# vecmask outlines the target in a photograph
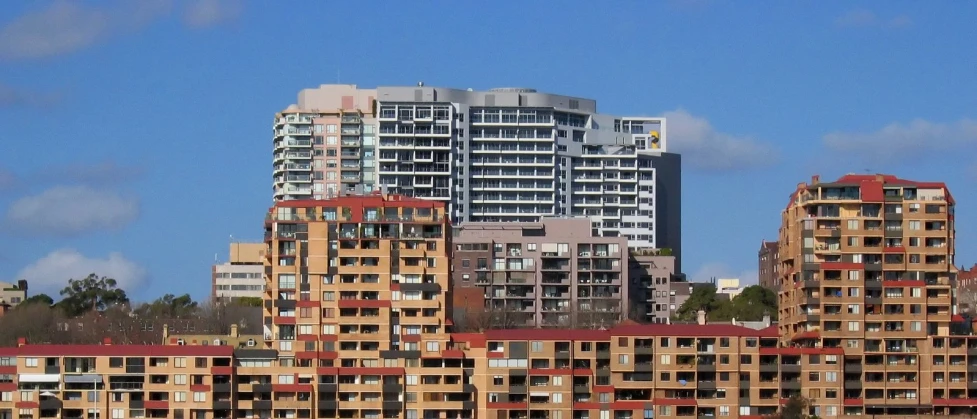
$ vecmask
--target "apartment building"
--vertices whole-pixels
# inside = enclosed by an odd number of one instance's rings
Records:
[[[327,200],[298,200],[278,202],[271,210],[265,225],[268,248],[266,267],[267,289],[263,348],[277,351],[276,363],[301,377],[319,377],[317,417],[348,418],[377,417],[399,417],[403,409],[405,385],[432,384],[430,393],[414,393],[414,401],[426,402],[425,417],[468,417],[459,412],[470,412],[469,400],[447,394],[461,389],[462,361],[456,357],[421,359],[421,353],[436,356],[448,348],[451,309],[447,299],[450,294],[450,223],[444,202],[378,194],[339,197]],[[418,378],[419,368],[436,368],[437,376]]]
[[[388,192],[446,203],[453,224],[465,222],[536,222],[544,216],[588,216],[600,236],[624,236],[634,248],[671,248],[680,269],[681,161],[678,155],[668,152],[665,120],[661,118],[611,116],[598,113],[593,99],[540,93],[532,89],[505,88],[480,91],[429,87],[420,83],[416,86],[383,87],[363,89],[348,85],[327,85],[301,91],[298,104],[290,107],[276,118],[276,157],[276,193],[277,199],[316,198],[328,197],[330,172],[318,173],[333,164],[340,165],[340,191],[353,190],[354,183],[363,186],[359,192],[385,188]],[[339,120],[319,117],[325,109],[337,109]],[[330,160],[329,142],[338,140],[341,146]],[[344,125],[344,114],[358,114],[354,125]],[[284,170],[299,165],[312,171],[293,174]],[[305,193],[282,192],[283,188],[304,188]],[[296,141],[311,149],[286,148]],[[325,140],[316,139],[317,131],[324,131]],[[318,187],[317,176],[327,179]],[[291,183],[290,178],[309,183]],[[330,141],[329,131],[338,132]]]
[[[628,248],[626,237],[594,237],[590,220],[586,218],[543,217],[537,222],[469,222],[453,230],[452,277],[455,307],[463,307],[468,310],[455,309],[456,320],[463,319],[468,322],[483,321],[472,317],[490,316],[489,322],[496,327],[596,327],[613,325],[629,314]]]
[[[212,270],[212,298],[216,300],[232,300],[242,298],[263,298],[265,286],[264,269],[265,254],[267,247],[264,243],[230,243],[229,248],[229,256],[227,262],[213,265]]]
[[[324,85],[317,89],[307,89],[299,92],[299,104],[290,106],[275,116],[273,132],[273,194],[276,201],[299,199],[320,199],[347,193],[370,192],[375,184],[375,107],[376,90],[360,90],[351,85]]]
[[[12,307],[17,305],[27,299],[28,283],[26,280],[20,280],[16,283],[0,282],[0,300]]]
[[[864,399],[864,414],[915,414],[938,410],[939,401],[969,392],[956,366],[970,362],[962,339],[951,336],[954,300],[952,291],[957,270],[954,265],[954,201],[944,183],[916,182],[889,175],[846,175],[834,181],[822,181],[815,175],[810,183],[800,183],[782,214],[779,242],[780,277],[779,326],[782,340],[803,347],[842,348],[845,355],[845,399]]]
[[[771,290],[775,292],[779,292],[779,245],[777,241],[767,241],[765,240],[761,242],[760,250],[758,252],[758,283],[763,287]]]
[[[676,270],[674,257],[653,249],[632,249],[629,254],[629,272],[631,301],[632,307],[629,318],[650,323],[667,323],[674,312],[684,301],[671,284],[677,284],[676,288],[682,288],[681,282]]]

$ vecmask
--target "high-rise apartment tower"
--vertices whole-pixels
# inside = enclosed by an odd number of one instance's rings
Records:
[[[275,200],[326,198],[347,192],[366,192],[377,190],[446,203],[452,222],[537,222],[544,216],[588,216],[597,235],[626,237],[631,248],[671,248],[680,270],[680,158],[668,152],[665,119],[657,117],[627,117],[598,114],[595,100],[536,92],[532,89],[506,88],[481,91],[429,87],[422,84],[361,90],[353,85],[327,85],[301,91],[298,103],[276,115],[274,143]]]

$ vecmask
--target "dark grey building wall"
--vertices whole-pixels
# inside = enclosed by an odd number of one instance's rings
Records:
[[[663,153],[659,156],[650,156],[656,171],[656,198],[655,209],[656,244],[658,248],[671,248],[675,257],[675,274],[684,273],[682,265],[682,204],[681,155],[674,153]]]

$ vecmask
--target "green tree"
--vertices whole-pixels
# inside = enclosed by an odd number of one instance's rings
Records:
[[[757,285],[747,287],[738,295],[730,300],[718,295],[716,287],[709,283],[694,287],[692,294],[676,311],[674,319],[678,321],[693,322],[697,320],[697,314],[700,309],[706,311],[708,319],[712,321],[729,321],[733,319],[747,321],[761,321],[763,316],[769,314],[772,319],[776,319],[777,307],[777,296],[772,291]]]
[[[187,318],[196,315],[199,307],[197,302],[193,300],[189,294],[185,294],[178,296],[171,294],[167,294],[149,303],[143,303],[133,311],[140,316],[171,318]]]
[[[742,292],[732,299],[731,303],[733,316],[738,320],[751,321],[758,321],[762,320],[764,315],[770,315],[772,319],[776,320],[777,310],[777,296],[773,291],[758,285],[753,285],[744,288]]]
[[[239,297],[234,300],[234,303],[240,306],[249,307],[261,307],[263,303],[262,298],[258,297]]]
[[[674,318],[679,321],[691,322],[697,320],[698,311],[701,309],[706,311],[708,317],[713,320],[725,320],[731,313],[728,300],[721,299],[717,297],[717,290],[714,284],[704,284],[703,285],[694,287],[690,296],[676,311]]]
[[[20,303],[18,307],[27,305],[32,304],[43,304],[49,306],[56,304],[53,298],[46,294],[42,293],[27,298]]]
[[[76,317],[93,310],[101,312],[110,307],[129,304],[129,299],[124,289],[118,288],[118,282],[114,279],[92,273],[82,280],[69,279],[68,284],[60,293],[62,299],[57,305],[67,317]]]
[[[789,398],[786,403],[781,406],[779,411],[772,417],[776,419],[817,419],[817,416],[809,414],[809,408],[810,404],[807,399],[798,395],[796,395]]]

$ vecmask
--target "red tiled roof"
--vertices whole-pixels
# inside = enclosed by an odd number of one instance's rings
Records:
[[[945,183],[941,182],[921,182],[904,179],[899,178],[893,175],[882,174],[878,175],[872,174],[847,174],[839,178],[833,182],[819,182],[822,183],[837,183],[856,184],[860,185],[863,200],[868,201],[875,201],[882,202],[884,199],[882,186],[886,185],[899,186],[908,186],[920,188],[927,188],[942,189],[945,195],[946,201],[951,204],[956,204],[950,192]],[[791,207],[802,189],[800,187],[791,193],[787,208]],[[878,180],[881,175],[881,182]]]
[[[759,330],[760,337],[779,337],[780,335],[777,325],[772,325],[765,328]]]
[[[26,346],[0,348],[0,356],[122,356],[147,357],[158,356],[162,357],[175,356],[225,357],[233,356],[234,347],[223,345],[212,346],[194,345],[181,346],[173,345],[24,345]]]

